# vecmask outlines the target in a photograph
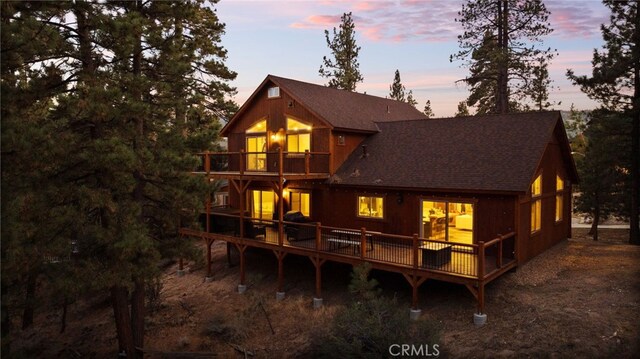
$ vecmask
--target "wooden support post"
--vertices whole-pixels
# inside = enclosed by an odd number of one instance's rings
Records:
[[[209,176],[211,170],[210,161],[210,155],[209,151],[206,151],[204,155],[204,169],[208,177],[208,174]]]
[[[310,153],[308,149],[306,149],[305,152],[305,173],[307,176],[310,172]]]
[[[246,245],[240,245],[238,244],[236,245],[240,255],[240,283],[241,285],[245,285],[245,253]]]
[[[284,274],[283,261],[287,254],[286,252],[278,251],[274,251],[275,254],[278,260],[278,280],[277,291],[279,292],[283,292],[284,282]]]
[[[496,261],[496,266],[499,270],[502,266],[503,259],[502,261],[503,254],[503,246],[504,238],[500,238],[502,239],[498,242],[498,251]]]
[[[207,200],[205,205],[206,207],[206,214],[205,229],[207,233],[211,233],[211,225],[210,221],[211,215],[211,199],[209,195],[207,198]]]
[[[184,269],[184,266],[183,259],[181,256],[179,259],[179,266],[178,270],[181,271],[185,270]]]
[[[239,193],[240,201],[239,206],[240,210],[239,217],[239,234],[241,238],[244,238],[244,214],[245,190],[243,186],[243,182],[241,178],[239,181],[239,186],[240,190]]]
[[[211,248],[214,241],[210,239],[206,239],[207,249],[207,277],[212,277],[212,255]]]
[[[479,281],[483,281],[484,279],[485,265],[485,242],[481,240],[478,244],[478,248],[479,250],[477,262],[478,267],[477,270],[477,274]]]
[[[417,310],[418,308],[418,285],[416,279],[414,278],[416,277],[412,278],[412,284],[411,282],[412,288],[412,309]]]
[[[321,250],[321,223],[317,221],[316,226],[315,245],[316,252]]]
[[[413,266],[414,270],[417,269],[418,265],[418,257],[419,259],[418,252],[418,234],[414,234],[413,237],[412,242],[413,262]]]
[[[241,149],[239,155],[239,171],[240,175],[242,175],[244,174],[245,166],[245,153],[244,149]]]
[[[361,237],[360,256],[363,261],[366,255],[366,229],[367,228],[363,227],[361,229]]]
[[[316,274],[315,291],[316,298],[322,298],[321,277],[322,275],[321,270],[322,264],[325,262],[319,258],[316,258],[315,262],[314,260]]]
[[[478,244],[479,251],[478,258],[478,307],[477,305],[478,314],[483,314],[484,310],[484,288],[485,282],[484,284],[485,261],[485,244],[482,240]]]
[[[284,208],[284,200],[283,195],[285,183],[283,164],[283,149],[281,145],[278,149],[279,164],[279,168],[278,199],[278,222],[279,220],[278,229],[278,240],[279,246],[283,246],[284,238],[284,228],[283,224]]]

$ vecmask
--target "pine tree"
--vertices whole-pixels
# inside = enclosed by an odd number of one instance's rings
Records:
[[[401,80],[399,70],[396,70],[395,73],[393,83],[389,86],[390,90],[389,96],[390,98],[398,101],[404,102],[406,101],[405,94],[405,87],[401,82]]]
[[[457,110],[457,111],[454,117],[460,117],[469,116],[470,114],[467,106],[466,101],[461,101],[458,103]]]
[[[329,31],[325,29],[325,36],[327,44],[333,57],[333,60],[324,56],[319,72],[321,76],[329,79],[327,86],[350,91],[355,91],[357,83],[362,82],[363,78],[359,70],[358,55],[361,48],[356,45],[355,36],[355,26],[352,17],[352,12],[342,14],[339,30],[333,27],[333,38],[329,39]]]
[[[533,77],[529,86],[530,86],[531,98],[533,102],[533,106],[536,110],[541,111],[550,109],[555,104],[549,101],[549,90],[551,87],[551,81],[549,77],[548,64],[544,58],[539,58],[539,64],[533,70]]]
[[[528,81],[540,65],[537,60],[541,58],[548,62],[555,56],[555,52],[548,49],[540,49],[536,45],[542,42],[542,37],[552,32],[548,19],[549,13],[541,0],[524,1],[502,0],[468,0],[463,6],[458,19],[464,30],[463,34],[458,36],[458,42],[462,50],[451,56],[450,60],[466,60],[465,65],[470,68],[470,76],[462,80],[472,87],[472,97],[475,90],[475,98],[470,97],[468,105],[474,105],[482,99],[479,113],[511,113],[514,105],[533,98],[533,91]]]
[[[640,80],[640,15],[637,1],[623,1],[605,0],[604,4],[611,9],[610,24],[601,26],[603,38],[605,43],[602,51],[595,50],[592,61],[593,69],[591,77],[575,75],[572,70],[567,71],[567,76],[576,84],[591,98],[600,102],[604,108],[624,114],[633,119],[630,134],[631,141],[630,152],[631,163],[630,165],[631,181],[629,190],[631,201],[629,213],[630,221],[630,243],[640,245],[640,219],[639,215],[640,205]]]
[[[410,90],[407,95],[406,102],[415,108],[418,103],[413,96],[413,94],[412,90]]]
[[[33,258],[35,263],[42,263],[42,252],[49,258],[62,258],[75,248],[73,261],[68,263],[65,284],[49,278],[57,286],[68,289],[73,281],[79,289],[101,290],[111,295],[120,351],[132,358],[141,355],[134,348],[144,346],[145,283],[158,275],[157,259],[175,257],[187,244],[178,237],[179,226],[194,220],[210,189],[208,183],[187,174],[196,163],[193,153],[214,147],[220,118],[230,116],[237,105],[225,99],[235,90],[227,84],[236,75],[223,64],[227,53],[219,44],[224,29],[213,9],[199,2],[129,2],[113,3],[70,2],[66,3],[2,3],[2,118],[2,187],[21,191],[23,195],[6,203],[3,195],[3,296],[15,279],[6,275],[5,269],[25,267],[22,258]],[[34,182],[15,181],[33,171],[35,165],[39,173],[33,176]],[[33,270],[27,266],[20,271],[28,277]],[[26,208],[35,211],[33,216],[23,216]],[[19,98],[30,103],[31,107],[20,106]],[[43,224],[41,213],[48,213],[48,220]],[[14,135],[24,129],[27,137]],[[11,16],[25,17],[14,22]],[[3,297],[3,316],[7,309]]]
[[[430,100],[427,100],[423,112],[427,118],[431,118],[435,117],[431,107],[431,103]]]
[[[629,199],[624,190],[629,186],[629,173],[623,169],[627,168],[630,161],[629,152],[625,150],[630,144],[630,139],[628,135],[631,125],[630,118],[605,109],[599,109],[591,112],[588,124],[583,134],[583,152],[576,152],[574,157],[581,181],[578,186],[581,195],[576,198],[575,206],[578,211],[590,214],[593,220],[589,234],[593,235],[594,240],[598,240],[598,225],[601,220],[613,215],[619,216],[628,213]]]

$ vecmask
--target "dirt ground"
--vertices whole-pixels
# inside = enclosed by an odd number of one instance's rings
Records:
[[[586,236],[586,229],[575,229],[574,238],[562,242],[520,268],[493,281],[486,287],[486,311],[489,323],[477,329],[471,322],[476,302],[464,286],[428,280],[420,289],[422,320],[436,320],[442,328],[439,346],[444,357],[607,357],[640,358],[640,247],[627,245],[628,230],[602,230],[600,242],[594,242]],[[303,356],[311,338],[327,328],[337,310],[349,302],[348,286],[350,266],[327,262],[323,267],[323,287],[324,307],[314,310],[311,303],[314,291],[314,268],[308,259],[292,256],[285,258],[286,300],[275,301],[277,269],[276,257],[267,251],[253,250],[248,252],[247,292],[242,295],[236,293],[240,268],[227,265],[224,242],[214,245],[214,276],[212,282],[205,282],[203,266],[190,262],[186,276],[176,277],[176,265],[169,266],[163,279],[160,306],[148,316],[145,348],[152,351],[150,357],[165,357],[158,352],[173,352],[172,357],[209,357],[208,353],[225,358],[247,357],[274,358]],[[59,334],[60,308],[41,309],[36,318],[36,326],[30,330],[13,332],[12,351],[22,357],[104,358],[115,357],[117,344],[111,309],[105,297],[75,303],[69,308],[67,332]],[[399,304],[409,306],[411,289],[401,275],[375,271],[371,274],[378,280],[385,294],[397,296]],[[202,355],[174,355],[197,352]]]

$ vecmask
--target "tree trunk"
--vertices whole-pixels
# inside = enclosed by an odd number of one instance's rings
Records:
[[[595,199],[595,206],[593,216],[593,220],[591,228],[588,234],[593,236],[593,240],[596,241],[598,240],[598,226],[600,218],[600,207],[598,194],[596,194]]]
[[[633,114],[632,134],[631,167],[632,186],[630,220],[630,244],[640,245],[639,211],[640,201],[640,178],[640,106],[640,12],[636,4],[635,25],[633,40],[633,57],[636,61],[634,69],[634,92],[632,108]]]
[[[112,304],[116,326],[118,342],[119,347],[118,352],[124,354],[129,358],[135,358],[135,349],[128,303],[128,291],[126,287],[122,286],[113,286],[111,289],[111,296]]]
[[[7,303],[8,295],[8,286],[5,280],[0,281],[1,295],[0,305],[1,313],[1,324],[0,337],[1,339],[0,352],[7,357],[10,357],[10,339],[9,335],[11,328],[10,314],[9,307]],[[3,252],[3,257],[5,256]]]
[[[508,79],[509,54],[508,27],[508,1],[504,0],[501,0],[497,2],[498,8],[498,47],[500,52],[497,64],[498,65],[497,84],[496,112],[500,114],[505,114],[509,112]]]
[[[22,322],[22,329],[26,329],[33,325],[34,311],[37,279],[37,275],[34,270],[31,270],[28,275],[27,279],[26,288],[25,305],[23,313]]]
[[[66,329],[66,323],[68,304],[68,298],[65,296],[63,303],[62,310],[61,320],[61,324],[60,333],[64,333]]]
[[[145,304],[145,282],[142,280],[136,280],[134,290],[132,294],[131,305],[131,321],[134,345],[139,348],[144,348],[144,332]],[[142,352],[136,350],[135,355],[136,358],[143,358]]]

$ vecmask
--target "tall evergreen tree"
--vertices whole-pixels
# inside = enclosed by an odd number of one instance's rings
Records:
[[[468,116],[470,115],[466,101],[461,101],[458,103],[457,110],[457,111],[454,117],[461,117]]]
[[[405,102],[406,98],[405,97],[405,86],[401,83],[401,79],[400,75],[399,70],[396,70],[395,73],[393,83],[389,86],[390,90],[389,96],[390,98],[398,101]]]
[[[341,23],[338,31],[334,26],[333,31],[333,38],[330,39],[328,30],[325,30],[325,36],[327,45],[331,51],[333,59],[323,56],[323,63],[320,67],[319,72],[321,76],[329,79],[327,86],[350,91],[355,91],[357,83],[362,82],[363,78],[359,70],[358,55],[361,48],[356,45],[355,34],[355,26],[352,17],[352,12],[344,13],[341,17]]]
[[[629,199],[625,192],[629,184],[629,174],[627,170],[630,158],[629,152],[625,150],[630,144],[630,139],[628,135],[631,125],[630,118],[619,113],[603,109],[591,111],[590,119],[584,132],[580,138],[581,142],[576,143],[578,151],[573,154],[581,181],[578,186],[580,194],[576,199],[575,206],[578,211],[590,214],[593,219],[592,226],[589,233],[593,236],[594,240],[598,240],[598,225],[601,220],[613,215],[620,216],[628,213]],[[581,150],[585,152],[577,152]]]
[[[407,97],[406,102],[415,108],[418,103],[413,96],[413,94],[412,90],[410,90],[407,95]]]
[[[508,0],[467,0],[455,21],[461,22],[464,32],[457,39],[462,50],[451,56],[451,60],[466,60],[465,65],[470,68],[470,75],[463,80],[473,89],[468,105],[475,105],[480,101],[480,113],[511,113],[510,104],[516,104],[532,98],[533,90],[529,81],[539,66],[538,59],[549,61],[556,55],[551,49],[541,49],[537,45],[542,42],[542,37],[552,32],[548,19],[549,13],[541,0],[524,1]]]
[[[608,110],[620,112],[632,118],[630,156],[631,160],[630,171],[632,180],[629,189],[631,200],[629,215],[630,219],[630,243],[640,245],[640,124],[640,15],[637,1],[625,1],[603,0],[604,4],[611,10],[610,23],[601,27],[602,34],[605,43],[602,51],[595,50],[592,61],[593,69],[591,76],[578,76],[571,70],[567,70],[567,76],[585,92],[589,97],[598,101]]]
[[[2,3],[2,116],[2,172],[3,191],[21,184],[22,199],[3,202],[3,297],[6,284],[17,282],[4,269],[25,267],[20,258],[34,258],[34,262],[41,263],[43,253],[49,258],[68,256],[73,243],[77,253],[69,267],[81,269],[69,274],[69,278],[87,289],[106,291],[111,295],[120,351],[131,357],[141,355],[134,348],[144,346],[145,283],[157,275],[158,258],[176,256],[185,244],[178,236],[179,225],[193,220],[210,190],[205,182],[187,174],[197,161],[191,154],[214,147],[220,117],[230,117],[236,106],[225,98],[235,90],[226,83],[236,75],[223,64],[227,53],[219,44],[224,28],[213,9],[201,1],[186,2],[56,3]],[[25,164],[36,165],[43,175],[44,189],[34,182],[12,182],[29,171]],[[18,101],[21,97],[33,103],[31,121],[25,123]],[[44,226],[41,219],[23,215],[25,209],[36,209],[50,217]],[[30,126],[36,142],[30,143],[28,138],[13,135]],[[31,269],[21,270],[29,289]],[[25,162],[23,166],[8,166],[9,162]],[[43,98],[27,97],[31,93]]]
[[[435,117],[435,116],[431,107],[431,103],[430,100],[427,100],[423,112],[427,118],[431,118]]]

